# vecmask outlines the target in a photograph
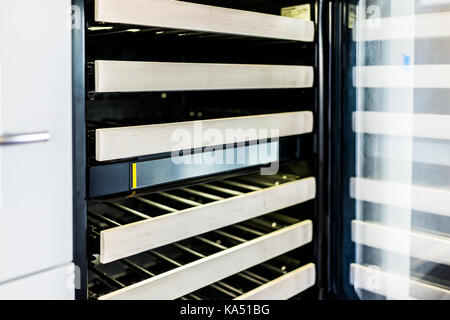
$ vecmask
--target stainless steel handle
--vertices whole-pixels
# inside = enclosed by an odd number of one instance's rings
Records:
[[[0,146],[9,145],[25,144],[32,143],[45,142],[49,140],[51,135],[47,132],[36,132],[34,133],[11,134],[8,134],[0,136]]]

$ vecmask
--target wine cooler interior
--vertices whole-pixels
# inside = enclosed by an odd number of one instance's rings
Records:
[[[79,138],[75,158],[86,167],[85,180],[79,175],[80,200],[84,191],[87,202],[78,202],[78,214],[75,219],[77,264],[81,266],[81,289],[76,291],[78,299],[180,299],[184,300],[233,299],[317,299],[321,277],[321,252],[317,203],[320,199],[322,182],[318,175],[319,72],[317,31],[318,7],[315,1],[183,1],[161,0],[136,1],[126,0],[75,1],[83,11],[83,29],[75,35],[74,65],[83,66],[83,72],[75,74],[75,89],[85,98],[76,102]]]
[[[72,0],[82,13],[81,28],[73,30],[74,156],[75,263],[80,269],[80,286],[76,298],[99,300],[144,299],[200,300],[325,299],[449,299],[449,151],[448,117],[450,6],[443,1],[387,0],[318,1],[232,0],[228,1],[120,0]]]

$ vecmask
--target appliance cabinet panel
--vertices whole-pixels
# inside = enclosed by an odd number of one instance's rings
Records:
[[[23,0],[2,1],[0,7],[0,113],[0,282],[20,277],[72,261],[72,209],[71,76],[71,30],[68,25],[70,4],[70,0],[47,0],[43,1]]]
[[[0,285],[0,300],[74,300],[74,294],[73,284],[74,280],[74,265],[72,264],[65,265],[30,276],[16,280]]]

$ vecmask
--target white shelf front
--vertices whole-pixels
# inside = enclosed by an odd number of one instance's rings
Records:
[[[311,177],[248,193],[203,205],[190,208],[134,223],[101,231],[100,236],[100,263],[106,263],[174,242],[237,223],[314,199],[316,192],[316,179]]]
[[[234,299],[235,300],[286,300],[294,296],[303,292],[314,285],[316,276],[315,265],[310,263],[269,282]]]
[[[314,76],[313,66],[272,65],[240,64],[224,64],[167,62],[116,61],[110,60],[95,60],[95,91],[100,93],[115,92],[187,91],[202,90],[260,89],[304,88],[313,86]]]
[[[95,134],[96,138],[96,161],[103,161],[184,150],[188,150],[197,148],[259,140],[264,137],[260,136],[261,131],[267,132],[266,138],[274,138],[311,133],[313,129],[313,112],[307,111],[303,112],[289,112],[285,113],[238,117],[197,121],[115,128],[97,129]],[[207,132],[214,133],[214,137],[221,137],[221,142],[208,136]]]
[[[143,1],[125,0],[95,0],[95,20],[99,22],[116,23],[122,24],[187,30],[248,36],[289,40],[310,42],[314,41],[314,23],[311,21],[260,13],[212,6],[172,0],[147,0]]]
[[[312,221],[306,220],[241,244],[231,248],[214,254],[164,273],[100,297],[99,300],[169,300],[177,298],[247,269],[304,245],[312,241]]]

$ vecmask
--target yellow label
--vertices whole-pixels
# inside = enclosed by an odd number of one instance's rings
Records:
[[[136,189],[137,187],[137,165],[136,163],[132,163],[132,189]]]
[[[349,5],[348,20],[348,27],[351,29],[353,29],[356,21],[357,15],[357,10],[355,5]]]
[[[281,15],[287,17],[295,18],[305,20],[311,20],[311,13],[310,4],[303,4],[305,5],[300,5],[288,7],[285,7],[281,9]]]

